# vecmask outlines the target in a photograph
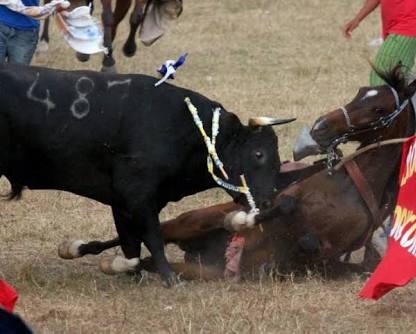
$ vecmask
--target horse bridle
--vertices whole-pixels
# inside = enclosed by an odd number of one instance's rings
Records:
[[[335,163],[339,161],[339,156],[336,150],[337,146],[340,144],[347,142],[350,137],[363,133],[370,131],[375,131],[384,128],[389,127],[392,123],[398,116],[406,107],[409,103],[409,99],[405,99],[401,105],[399,96],[396,90],[392,86],[388,86],[391,90],[396,102],[396,109],[392,112],[386,116],[382,116],[378,119],[370,123],[364,127],[357,127],[352,124],[351,119],[345,106],[339,108],[342,112],[344,116],[347,126],[347,132],[339,136],[334,138],[331,142],[326,151],[327,155],[327,169],[330,174]]]

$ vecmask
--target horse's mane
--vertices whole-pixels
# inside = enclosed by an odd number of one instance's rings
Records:
[[[389,70],[384,71],[378,68],[373,65],[371,65],[376,74],[385,81],[385,83],[392,87],[397,91],[399,92],[403,92],[407,86],[407,79],[405,75],[403,70],[404,66],[400,63],[393,67]]]

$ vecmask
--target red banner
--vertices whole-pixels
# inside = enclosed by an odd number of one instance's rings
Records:
[[[5,281],[4,280],[0,280],[0,307],[2,307],[8,311],[11,312],[13,311],[15,304],[18,298],[18,295],[15,289]]]
[[[390,232],[386,254],[360,293],[360,297],[367,298],[378,299],[396,287],[404,286],[416,277],[416,171],[416,135],[403,144],[403,149],[400,176],[400,189],[393,219],[393,224]]]

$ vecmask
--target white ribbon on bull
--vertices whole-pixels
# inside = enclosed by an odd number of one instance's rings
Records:
[[[216,142],[216,137],[219,132],[219,121],[221,108],[217,108],[213,111],[212,128],[212,138],[209,138],[204,129],[202,121],[199,116],[196,107],[192,103],[189,97],[185,97],[185,102],[193,117],[194,122],[198,128],[204,140],[208,151],[207,162],[207,168],[216,183],[220,186],[228,190],[244,194],[251,209],[249,213],[257,213],[260,211],[256,206],[254,199],[246,182],[244,175],[240,175],[243,186],[236,186],[227,182],[215,175],[213,164],[215,164],[222,173],[225,179],[230,179],[224,169],[224,165],[218,156],[215,146]]]
[[[69,12],[64,10],[70,7],[70,2],[65,0],[53,0],[49,3],[43,6],[25,6],[21,0],[0,0],[0,4],[5,6],[11,10],[33,18],[39,20],[44,19],[54,14],[59,29],[63,34],[64,38],[70,47],[79,52],[87,54],[91,54],[101,52],[107,52],[107,50],[103,45],[103,33],[100,24],[91,16],[89,6],[84,6],[78,7]]]

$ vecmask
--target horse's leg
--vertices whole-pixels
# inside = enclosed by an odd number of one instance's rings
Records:
[[[161,225],[163,237],[166,243],[172,242],[175,243],[181,241],[194,239],[206,235],[208,232],[219,229],[224,229],[224,220],[227,213],[240,209],[242,207],[232,202],[228,202],[228,203],[216,205],[206,208],[198,209],[183,213],[176,218],[165,222]]]
[[[175,218],[162,223],[161,226],[162,235],[165,243],[177,243],[198,238],[204,237],[208,232],[219,229],[224,228],[224,219],[227,213],[239,209],[238,205],[232,202],[216,205],[211,207],[194,210],[184,213]],[[92,254],[96,255],[106,250],[120,245],[119,237],[106,241],[94,241],[86,242],[82,240],[66,240],[61,243],[58,248],[58,253],[61,258],[66,259],[74,259],[88,254]]]
[[[364,267],[366,271],[371,272],[373,272],[381,260],[381,256],[380,255],[372,243],[370,237],[370,240],[366,243],[365,247],[364,258],[362,262],[362,266]]]
[[[44,22],[41,35],[40,36],[39,43],[37,47],[37,51],[40,52],[46,52],[48,51],[49,39],[49,23],[50,21],[48,16],[44,21]],[[45,4],[49,3],[51,1],[49,0],[45,0],[44,3]]]
[[[61,258],[66,259],[73,259],[85,256],[85,255],[90,254],[97,255],[106,250],[118,246],[120,246],[120,242],[119,238],[115,238],[107,241],[95,241],[85,242],[81,240],[73,240],[75,241],[66,240],[59,245],[58,250],[58,254]]]
[[[182,263],[170,263],[172,270],[181,278],[188,280],[195,280],[199,279],[208,281],[209,280],[217,280],[223,278],[223,269],[217,266],[213,265],[205,265],[197,263],[189,262],[184,262]],[[145,258],[140,265],[141,268],[149,272],[156,273],[157,270],[153,263],[152,258]]]
[[[101,0],[102,4],[102,15],[101,15],[104,32],[104,45],[107,49],[107,54],[104,55],[102,63],[102,67],[101,72],[109,72],[116,73],[115,61],[113,57],[112,39],[112,35],[113,23],[114,23],[112,10],[111,5],[111,0]]]
[[[137,30],[139,26],[142,22],[144,18],[144,8],[146,4],[147,0],[135,0],[135,5],[130,17],[129,24],[130,22],[130,30],[129,35],[123,47],[123,52],[126,57],[131,57],[135,54],[137,49],[137,45],[135,39]]]
[[[132,0],[116,0],[115,9],[114,8],[113,19],[113,23],[111,36],[113,42],[114,41],[119,23],[123,20],[127,13],[130,7],[131,3]]]

